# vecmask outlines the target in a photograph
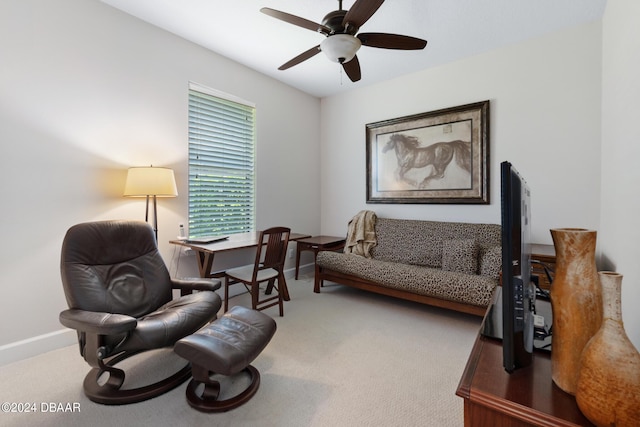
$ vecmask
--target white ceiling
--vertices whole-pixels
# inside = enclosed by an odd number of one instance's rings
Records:
[[[387,0],[361,28],[359,32],[381,32],[407,35],[428,40],[428,46],[422,51],[397,51],[363,46],[358,53],[363,78],[356,84],[350,81],[339,64],[331,62],[321,53],[285,71],[278,71],[279,66],[322,41],[323,35],[281,21],[260,13],[260,8],[269,7],[319,23],[328,12],[338,9],[338,0],[102,0],[103,2],[310,94],[321,97],[364,86],[494,49],[565,28],[601,19],[607,0]],[[344,0],[343,9],[349,9],[356,0]]]

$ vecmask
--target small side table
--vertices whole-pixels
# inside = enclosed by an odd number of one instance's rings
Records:
[[[297,246],[296,253],[296,260],[295,279],[298,279],[300,257],[301,251],[312,251],[314,254],[314,263],[318,252],[322,250],[329,250],[333,251],[343,249],[345,244],[346,239],[344,237],[328,236],[316,236],[302,239],[296,241]]]

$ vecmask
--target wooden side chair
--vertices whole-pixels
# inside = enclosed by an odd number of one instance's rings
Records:
[[[279,304],[279,314],[283,317],[283,300],[289,300],[284,273],[284,266],[290,234],[290,228],[282,227],[273,227],[260,232],[258,241],[264,243],[257,247],[256,256],[254,264],[227,270],[225,274],[225,291],[224,310],[228,312],[229,288],[231,284],[242,283],[251,294],[253,310],[262,310]],[[260,284],[268,282],[265,291],[265,298],[260,300]],[[274,287],[277,295],[270,295]]]

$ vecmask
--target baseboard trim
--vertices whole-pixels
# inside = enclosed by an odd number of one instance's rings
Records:
[[[300,265],[299,270],[299,275],[305,274],[308,273],[313,273],[315,270],[315,264],[313,263],[308,263],[310,264],[306,264]],[[284,270],[285,276],[287,279],[296,277],[295,276],[295,266],[292,267]]]
[[[0,346],[0,366],[2,366],[18,361],[39,355],[50,351],[77,343],[77,336],[75,331],[66,328],[60,330],[5,345]]]

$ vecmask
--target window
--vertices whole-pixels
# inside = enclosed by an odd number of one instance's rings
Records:
[[[189,92],[189,237],[213,236],[253,231],[255,226],[254,167],[255,107],[245,102],[190,82]]]

